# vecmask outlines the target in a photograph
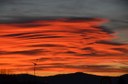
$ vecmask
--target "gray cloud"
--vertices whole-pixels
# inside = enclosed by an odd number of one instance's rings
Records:
[[[123,43],[116,42],[108,41],[100,41],[96,42],[96,43],[109,45],[118,45],[116,46],[122,45],[126,45]]]
[[[38,44],[34,45],[30,45],[29,47],[65,47],[67,46],[56,44]]]
[[[0,37],[11,37],[20,38],[33,39],[40,39],[43,38],[41,39],[52,38],[64,38],[66,36],[61,36],[53,35],[45,34],[41,34],[38,32],[29,32],[27,33],[17,33],[13,34],[1,35]]]
[[[121,51],[119,52],[127,53],[128,51],[128,49],[120,48],[111,48],[114,50]]]
[[[40,24],[32,22],[33,23],[25,23],[17,24],[13,24],[12,26],[25,28],[40,27],[41,25],[41,27],[46,26],[50,26],[50,24]]]
[[[37,55],[41,53],[42,52],[44,51],[41,49],[32,49],[34,50],[30,50],[18,51],[10,51],[12,52],[8,51],[0,51],[1,56],[2,55],[11,54],[16,54],[29,55]]]

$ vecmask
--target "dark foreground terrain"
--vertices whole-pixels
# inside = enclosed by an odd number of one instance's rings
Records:
[[[54,76],[42,77],[25,74],[13,75],[5,75],[1,74],[0,77],[0,84],[128,84],[128,75],[124,75],[119,77],[108,77],[98,76],[86,74],[80,72],[69,74],[63,74]]]

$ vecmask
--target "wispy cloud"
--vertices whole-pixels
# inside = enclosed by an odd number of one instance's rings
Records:
[[[72,71],[74,72],[79,71],[86,72],[90,72],[93,74],[97,72],[109,72],[123,72],[127,73],[128,68],[124,68],[128,66],[128,65],[124,63],[128,62],[128,53],[127,55],[128,48],[128,44],[119,43],[110,41],[116,37],[111,34],[114,33],[110,31],[106,28],[99,26],[104,22],[107,20],[95,18],[61,18],[63,19],[42,20],[30,22],[22,23],[18,23],[0,24],[0,45],[1,43],[0,50],[0,64],[11,69],[16,70],[18,66],[25,70],[32,70],[33,66],[32,67],[32,62],[37,62],[38,66],[37,67],[38,71],[47,71],[51,72],[54,71],[58,72],[64,70],[68,72]],[[118,62],[117,67],[113,67],[114,61]],[[6,62],[12,64],[9,66],[7,66]],[[20,72],[20,70],[19,70],[15,72]],[[105,65],[103,64],[106,63]]]

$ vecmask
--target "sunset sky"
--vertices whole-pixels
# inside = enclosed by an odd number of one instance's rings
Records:
[[[113,42],[112,39],[117,38],[119,37],[113,35],[113,32],[111,32],[105,29],[101,26],[109,21],[105,19],[93,18],[59,18],[57,19],[45,20],[33,21],[29,22],[13,23],[0,24],[0,45],[1,43],[0,50],[0,68],[8,70],[12,73],[26,73],[33,74],[33,62],[37,63],[36,68],[36,75],[50,75],[66,73],[81,72],[89,73],[90,74],[115,76],[128,73],[128,44]]]
[[[68,73],[81,72],[98,75],[114,76],[118,76],[124,74],[128,74],[128,23],[128,1],[126,0],[0,0],[0,73],[8,72],[14,74],[19,74],[23,73],[34,74],[33,70],[34,68],[33,63],[36,63],[36,75],[45,76],[51,75]]]

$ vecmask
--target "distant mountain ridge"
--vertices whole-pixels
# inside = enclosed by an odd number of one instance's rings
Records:
[[[103,76],[99,76],[87,74],[80,72],[76,72],[78,73],[65,74],[61,74],[53,76],[42,77],[40,76],[35,76],[27,74],[23,74],[11,75],[7,75],[1,74],[0,77],[0,84],[11,84],[9,83],[14,84],[128,84],[128,74],[120,76],[121,77],[113,77]]]

